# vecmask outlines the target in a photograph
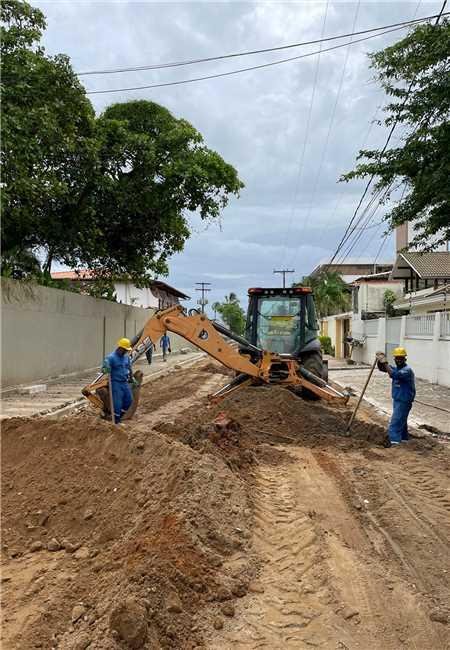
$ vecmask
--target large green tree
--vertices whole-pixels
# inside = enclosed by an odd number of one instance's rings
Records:
[[[167,273],[167,261],[170,255],[181,250],[190,234],[189,215],[196,212],[204,220],[215,219],[226,205],[231,194],[237,195],[243,186],[235,169],[204,144],[201,134],[185,120],[176,118],[165,108],[149,101],[134,101],[113,105],[97,118],[66,56],[48,57],[39,43],[45,24],[44,15],[24,1],[4,0],[1,6],[2,30],[2,165],[3,169],[2,224],[2,247],[14,269],[24,257],[23,251],[45,253],[44,271],[50,272],[52,261],[60,261],[73,268],[87,266],[96,271],[101,278],[126,275],[141,285],[154,275]]]
[[[330,315],[344,312],[349,310],[351,305],[351,293],[349,287],[344,281],[339,273],[332,271],[324,271],[317,277],[305,276],[301,283],[296,283],[292,286],[308,286],[312,288],[314,293],[314,300],[318,317],[321,318]]]
[[[407,131],[399,144],[383,151],[377,150],[361,150],[355,170],[343,176],[344,180],[374,176],[376,180],[373,186],[375,192],[383,192],[401,186],[405,189],[402,200],[392,207],[386,218],[391,228],[402,223],[413,222],[415,231],[414,244],[426,248],[431,248],[450,239],[450,23],[446,18],[438,25],[420,25],[400,41],[375,54],[369,55],[378,79],[391,100],[387,105],[385,123],[390,129],[395,122]]]
[[[83,223],[80,217],[80,201],[93,165],[94,133],[94,112],[66,57],[62,55],[49,58],[38,44],[46,23],[41,11],[17,0],[5,0],[1,2],[2,142],[2,249],[9,261],[24,259],[24,252],[41,246],[51,258],[53,249],[68,248],[77,243]]]

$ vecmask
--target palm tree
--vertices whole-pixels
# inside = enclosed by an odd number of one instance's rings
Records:
[[[349,287],[343,280],[340,274],[334,271],[324,271],[320,276],[312,278],[308,276],[304,277],[302,283],[298,283],[312,288],[314,293],[314,299],[317,313],[319,318],[349,310],[351,301]]]
[[[239,300],[237,296],[234,292],[230,292],[230,294],[226,296],[225,297],[225,303],[230,304],[234,304],[239,303]]]
[[[217,312],[219,309],[221,305],[220,303],[216,301],[217,302],[212,303],[211,307],[214,313],[214,320],[216,320],[217,316]]]

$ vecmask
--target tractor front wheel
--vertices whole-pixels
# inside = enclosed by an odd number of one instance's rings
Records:
[[[301,359],[301,365],[312,374],[317,376],[318,378],[327,380],[324,375],[326,374],[325,364],[323,362],[322,355],[320,351],[314,351],[304,355]],[[314,393],[313,393],[307,389],[302,389],[302,396],[308,399],[315,400],[321,399]]]

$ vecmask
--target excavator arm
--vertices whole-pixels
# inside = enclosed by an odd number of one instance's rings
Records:
[[[250,383],[279,384],[293,386],[302,386],[321,397],[330,400],[348,401],[348,397],[333,388],[301,367],[295,359],[286,359],[279,355],[248,345],[250,351],[256,354],[243,354],[223,338],[222,334],[226,332],[229,336],[234,337],[232,333],[213,323],[203,314],[195,312],[189,315],[185,314],[183,307],[178,305],[158,312],[149,319],[142,330],[132,342],[132,349],[130,356],[133,364],[149,347],[163,336],[166,331],[175,333],[205,352],[210,356],[237,373],[237,378],[215,395],[220,398],[241,387]],[[108,386],[108,375],[100,373],[92,383],[83,388],[82,393],[96,407],[104,410],[104,402],[101,395]],[[238,341],[241,337],[235,337]]]

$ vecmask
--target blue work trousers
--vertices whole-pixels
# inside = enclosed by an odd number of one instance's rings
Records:
[[[124,413],[128,410],[131,405],[133,400],[131,388],[128,382],[118,381],[112,381],[112,393],[114,408],[115,422],[119,423]]]
[[[389,439],[391,443],[400,443],[401,441],[405,441],[409,439],[407,424],[408,416],[412,406],[412,402],[406,402],[395,400],[393,400],[393,411],[389,426],[388,435],[389,433]]]

